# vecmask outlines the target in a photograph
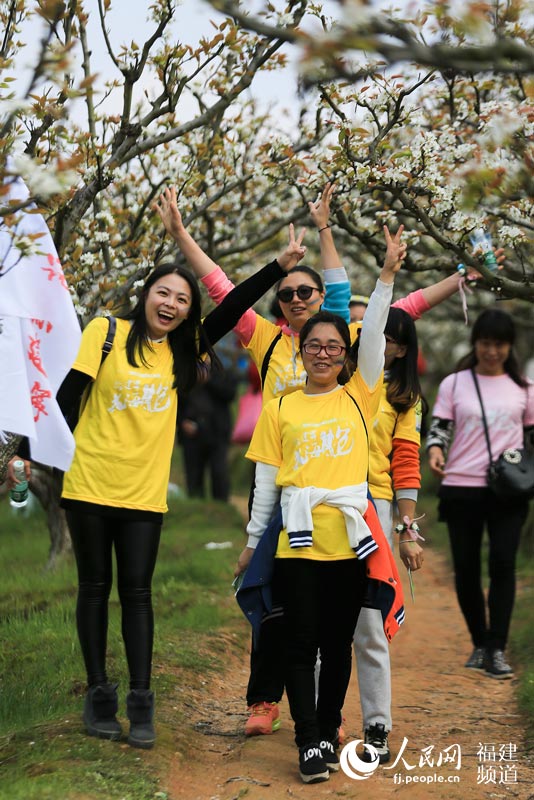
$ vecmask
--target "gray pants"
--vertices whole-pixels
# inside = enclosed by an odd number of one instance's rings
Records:
[[[389,652],[389,645],[384,632],[381,612],[376,609],[361,608],[354,636],[354,650],[356,658],[360,699],[364,729],[378,723],[383,724],[388,732],[392,726],[391,713],[391,674]],[[379,519],[384,533],[391,547],[392,545],[392,505],[389,501],[378,499],[375,503]]]

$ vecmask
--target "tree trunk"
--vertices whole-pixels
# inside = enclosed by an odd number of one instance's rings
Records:
[[[50,570],[55,568],[59,559],[70,553],[72,549],[71,541],[64,510],[60,508],[60,502],[62,475],[58,470],[44,467],[32,467],[32,476],[30,484],[30,488],[40,502],[45,511],[50,538],[50,547],[46,569]]]

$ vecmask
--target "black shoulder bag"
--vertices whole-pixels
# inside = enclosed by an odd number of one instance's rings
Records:
[[[487,484],[494,494],[503,498],[529,498],[534,496],[534,451],[527,449],[506,449],[494,462],[491,450],[488,427],[479,386],[475,371],[472,368],[471,372],[477,393],[481,409],[487,447],[489,455],[489,465],[487,473]]]

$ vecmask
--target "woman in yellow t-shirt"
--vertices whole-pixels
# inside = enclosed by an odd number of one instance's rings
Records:
[[[178,393],[191,391],[199,375],[206,374],[205,355],[217,362],[212,346],[262,294],[262,281],[249,279],[236,287],[229,301],[233,308],[219,306],[201,324],[201,300],[197,282],[188,270],[173,263],[157,267],[147,278],[136,307],[122,318],[117,318],[115,335],[110,352],[103,362],[103,351],[109,322],[104,318],[93,319],[84,330],[77,359],[58,392],[58,403],[74,430],[76,449],[72,465],[64,478],[62,505],[66,510],[78,571],[77,629],[87,672],[88,687],[83,716],[87,733],[101,738],[120,739],[122,730],[115,716],[118,708],[117,685],[107,681],[106,660],[108,600],[112,582],[112,553],[115,549],[123,634],[130,678],[127,711],[130,722],[129,745],[150,749],[155,741],[153,722],[154,699],[150,684],[154,624],[151,597],[151,584],[160,538],[176,427]],[[78,419],[81,394],[92,386]]]
[[[357,370],[351,375],[351,338],[348,326],[340,317],[321,311],[305,323],[300,332],[300,353],[307,377],[305,388],[265,404],[246,456],[256,462],[256,482],[251,517],[247,530],[250,539],[239,560],[237,572],[245,570],[279,499],[282,506],[283,525],[275,558],[274,585],[283,602],[286,634],[286,689],[294,724],[301,779],[307,783],[322,781],[339,768],[335,742],[351,668],[351,643],[358,615],[367,587],[366,568],[377,547],[363,514],[367,513],[368,429],[378,409],[382,380],[384,341],[383,332],[391,300],[394,276],[404,258],[404,246],[388,247],[388,256],[366,313],[360,339]],[[323,657],[318,697],[316,705],[314,672],[318,649]]]

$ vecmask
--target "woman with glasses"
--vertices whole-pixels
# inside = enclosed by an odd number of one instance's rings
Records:
[[[286,395],[305,387],[306,376],[299,348],[299,334],[304,324],[322,308],[341,315],[347,314],[351,293],[350,283],[336,248],[329,222],[331,201],[335,187],[327,184],[319,199],[308,204],[312,220],[319,234],[321,257],[325,280],[324,284],[318,273],[300,263],[285,274],[275,260],[260,272],[272,275],[272,283],[278,281],[276,289],[280,307],[286,321],[282,327],[264,318],[251,309],[242,316],[234,330],[258,367],[262,382],[264,404],[273,398]],[[246,735],[271,734],[280,727],[278,704],[285,690],[280,658],[280,608],[275,599],[272,616],[265,619],[256,647],[251,650],[251,672],[247,689],[247,703],[250,714],[245,727]],[[222,270],[196,243],[185,227],[177,205],[175,188],[171,187],[163,192],[155,206],[167,231],[173,238],[198,278],[204,283],[212,299],[219,305],[234,286]],[[394,303],[415,319],[458,290],[459,277],[456,273],[433,285],[416,291]],[[359,323],[350,325],[351,340],[356,340]],[[370,727],[372,720],[364,720],[365,728]],[[302,243],[302,234],[297,239]]]
[[[256,482],[248,531],[249,541],[239,560],[239,570],[244,571],[277,506],[282,505],[282,526],[275,557],[273,591],[284,607],[286,690],[294,723],[300,775],[305,784],[323,781],[340,768],[336,748],[342,709],[351,671],[351,646],[358,615],[368,589],[368,575],[391,586],[385,628],[390,639],[403,615],[395,563],[379,527],[367,520],[368,438],[380,399],[384,358],[384,328],[391,301],[394,277],[404,259],[405,247],[400,241],[402,227],[393,238],[386,227],[387,252],[385,262],[363,322],[355,371],[351,356],[351,336],[347,324],[338,316],[322,311],[307,320],[300,330],[300,353],[306,375],[305,387],[264,405],[246,456],[256,463]],[[322,655],[317,702],[314,675],[318,649]]]

